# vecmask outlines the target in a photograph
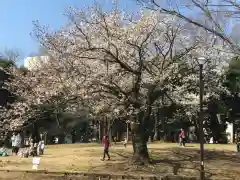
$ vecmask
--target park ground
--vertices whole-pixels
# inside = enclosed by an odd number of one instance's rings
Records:
[[[176,144],[166,143],[154,143],[148,145],[151,158],[154,161],[152,165],[141,167],[135,167],[129,164],[129,160],[132,154],[132,146],[130,145],[125,149],[122,144],[114,145],[111,146],[111,161],[101,161],[103,148],[99,145],[95,144],[83,144],[61,145],[47,146],[44,156],[41,157],[41,162],[38,170],[43,170],[61,172],[79,172],[108,173],[138,175],[142,174],[163,176],[167,174],[189,176],[199,176],[200,157],[199,152],[199,145],[195,144],[188,144],[186,148],[180,147]],[[205,163],[206,177],[213,179],[240,179],[240,156],[236,152],[236,145],[209,145],[209,144],[205,146]],[[0,172],[0,179],[4,179],[8,180],[13,179],[33,179],[33,174],[18,172],[11,172],[14,171],[29,171],[32,167],[32,158],[22,158],[14,156],[0,158],[0,170],[9,170],[9,172]],[[50,180],[57,179],[49,175],[44,175],[40,174],[34,174],[34,180],[46,179]]]

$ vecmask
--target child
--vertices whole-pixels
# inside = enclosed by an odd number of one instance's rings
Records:
[[[24,148],[20,149],[19,150],[17,155],[20,157],[23,157],[23,154]]]
[[[21,152],[21,157],[24,158],[28,158],[29,154],[29,149],[30,148],[26,147],[22,149]]]
[[[37,156],[37,144],[32,142],[30,145],[29,154],[29,155],[34,157]]]
[[[24,158],[28,158],[29,154],[29,149],[30,148],[26,147],[23,152],[23,156]]]

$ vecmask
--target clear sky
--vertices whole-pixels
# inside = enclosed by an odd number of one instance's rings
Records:
[[[32,22],[38,20],[40,24],[44,25],[48,25],[52,28],[58,29],[66,23],[66,18],[61,14],[64,13],[64,9],[69,6],[81,8],[91,5],[95,1],[91,0],[0,0],[0,52],[4,51],[6,49],[17,49],[21,53],[22,59],[27,56],[38,51],[38,43],[29,35],[32,31],[33,27]],[[133,10],[137,8],[133,0],[119,0],[119,4],[121,8],[126,8],[129,10]],[[108,8],[112,6],[111,0],[99,0],[99,2],[104,4],[104,7]]]

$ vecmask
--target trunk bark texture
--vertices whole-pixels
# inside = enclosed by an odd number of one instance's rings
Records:
[[[154,120],[154,141],[155,141],[159,140],[159,136],[158,125],[158,119],[157,115],[158,117],[157,113],[156,116]]]
[[[148,138],[144,130],[144,128],[139,125],[136,125],[139,127],[135,127],[135,128],[132,133],[133,153],[133,164],[140,165],[142,165],[150,163],[150,160],[147,145],[147,140]]]
[[[35,123],[33,123],[33,136],[35,143],[38,143],[40,138],[39,135],[40,137],[39,133],[39,130],[37,124]]]
[[[131,129],[132,131],[132,135],[133,153],[133,164],[138,165],[142,165],[149,164],[150,162],[150,160],[147,145],[148,140],[149,136],[149,122],[151,114],[151,109],[152,111],[151,105],[148,105],[147,110],[145,111],[139,111],[140,113],[136,115],[136,120]]]

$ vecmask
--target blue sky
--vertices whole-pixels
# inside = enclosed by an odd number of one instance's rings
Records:
[[[1,23],[0,32],[0,52],[2,52],[6,49],[17,49],[21,54],[22,59],[27,56],[38,51],[39,44],[30,35],[33,28],[32,21],[37,20],[43,25],[48,25],[52,28],[58,29],[66,23],[66,18],[61,14],[64,13],[64,9],[69,6],[81,8],[91,5],[95,1],[91,0],[0,0],[0,25]],[[126,8],[129,10],[133,10],[137,8],[133,0],[119,0],[120,7],[125,9]],[[111,0],[100,0],[99,2],[104,4],[102,5],[107,8],[111,7]]]

